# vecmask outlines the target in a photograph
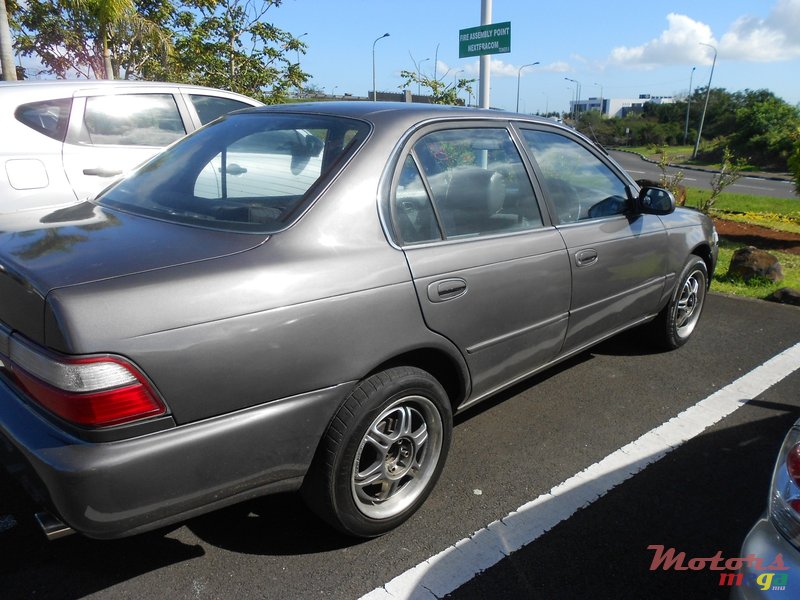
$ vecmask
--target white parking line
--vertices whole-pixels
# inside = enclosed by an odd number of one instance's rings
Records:
[[[396,577],[385,585],[363,596],[361,600],[396,599],[430,599],[443,597],[507,556],[531,542],[574,514],[578,510],[589,505],[615,487],[710,427],[800,368],[800,342],[671,419],[565,481],[539,497]]]

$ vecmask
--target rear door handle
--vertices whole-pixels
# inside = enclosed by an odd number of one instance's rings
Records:
[[[576,265],[580,267],[584,266],[588,266],[597,262],[598,258],[598,254],[596,250],[592,249],[586,249],[578,251],[575,255],[575,259]]]
[[[460,278],[453,278],[434,282],[428,285],[427,291],[428,297],[431,302],[441,302],[459,297],[467,292],[467,282]]]
[[[123,174],[122,173],[122,170],[115,170],[100,168],[88,168],[83,170],[83,174],[88,176],[111,177]]]

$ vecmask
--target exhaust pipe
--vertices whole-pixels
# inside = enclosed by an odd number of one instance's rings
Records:
[[[35,514],[35,519],[48,541],[51,541],[65,537],[75,533],[75,530],[68,526],[55,516],[48,512],[43,511]]]

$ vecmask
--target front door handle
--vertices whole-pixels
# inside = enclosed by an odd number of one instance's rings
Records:
[[[441,302],[457,298],[466,293],[467,289],[467,282],[460,278],[452,278],[444,280],[437,281],[428,285],[427,291],[428,297],[431,302]]]
[[[585,249],[578,251],[575,255],[575,261],[577,266],[581,267],[588,266],[597,262],[598,258],[598,254],[596,250],[592,249]]]

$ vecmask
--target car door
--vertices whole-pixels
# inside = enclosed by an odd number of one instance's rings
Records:
[[[159,87],[134,91],[118,88],[80,91],[75,94],[69,128],[62,153],[64,170],[79,199],[92,196],[136,166],[153,156],[161,149],[184,136],[188,132],[184,123],[185,107],[180,107],[176,95],[177,89]]]
[[[557,230],[543,219],[526,167],[507,127],[470,125],[462,126],[448,125],[420,132],[411,140],[408,151],[397,167],[391,205],[395,236],[404,251],[427,326],[450,339],[462,351],[472,375],[472,401],[530,373],[556,356],[561,348],[566,331],[570,294],[570,269],[563,241]]]
[[[546,194],[548,206],[556,221],[556,227],[566,245],[572,272],[572,293],[568,331],[564,348],[565,353],[573,351],[639,321],[655,312],[664,288],[667,268],[667,233],[658,216],[634,213],[627,180],[582,140],[566,132],[544,127],[522,127],[520,132]]]

